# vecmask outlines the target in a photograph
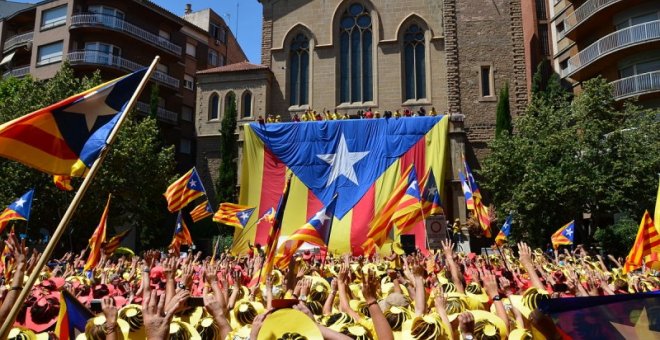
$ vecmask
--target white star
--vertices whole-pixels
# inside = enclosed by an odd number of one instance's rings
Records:
[[[436,187],[432,187],[428,189],[429,196],[430,195],[435,195],[436,191],[437,193],[437,189]]]
[[[313,220],[317,220],[322,224],[326,223],[324,222],[330,219],[330,217],[326,214],[326,210],[324,207],[324,209],[316,213],[313,219]]]
[[[330,165],[331,169],[326,186],[327,187],[335,181],[338,177],[343,175],[357,186],[359,185],[358,180],[353,167],[355,163],[359,161],[367,155],[370,151],[358,152],[349,152],[343,133],[335,154],[320,154],[316,156]]]
[[[240,217],[241,220],[244,220],[248,218],[248,215],[245,211],[241,213],[239,217]]]
[[[19,207],[23,207],[24,203],[26,203],[26,202],[22,197],[14,203],[17,205],[15,206]]]
[[[568,228],[565,230],[565,234],[570,237],[572,236],[573,232],[572,228]]]
[[[107,105],[105,101],[107,97],[111,92],[112,88],[108,88],[101,92],[96,92],[89,94],[82,100],[70,106],[65,109],[66,112],[83,114],[85,118],[88,130],[91,131],[99,116],[113,115],[117,113],[117,110]]]
[[[196,188],[197,182],[193,179],[191,179],[189,183],[190,186],[194,188],[195,186]]]

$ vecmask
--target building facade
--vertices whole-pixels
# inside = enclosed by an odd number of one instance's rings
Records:
[[[651,0],[548,0],[551,20],[551,30],[553,46],[553,66],[561,78],[573,86],[576,91],[580,91],[581,83],[597,76],[603,76],[613,87],[615,100],[622,100],[636,97],[641,105],[652,107],[660,107],[660,2]]]
[[[166,144],[175,145],[178,171],[186,171],[195,164],[196,146],[194,116],[196,71],[243,61],[247,58],[222,18],[209,9],[195,12],[188,6],[183,19],[149,1],[54,0],[41,2],[4,13],[0,21],[0,43],[2,75],[19,77],[29,74],[38,79],[49,79],[59,70],[63,61],[68,60],[77,75],[90,74],[98,69],[104,80],[111,79],[149,65],[156,55],[160,55],[160,61],[150,83],[157,86],[158,103],[156,113]],[[142,94],[136,106],[137,111],[145,115],[151,112],[150,98],[154,92],[147,89]],[[15,3],[1,1],[1,6]]]
[[[494,137],[497,96],[506,83],[511,88],[510,102],[514,116],[524,110],[528,96],[528,71],[523,33],[523,11],[520,0],[411,0],[407,1],[331,0],[260,0],[263,6],[262,47],[261,65],[246,64],[238,70],[231,67],[220,67],[198,72],[196,122],[199,140],[219,139],[220,122],[227,103],[224,96],[232,92],[237,101],[240,124],[268,115],[286,121],[309,110],[335,112],[357,118],[359,111],[402,111],[434,110],[440,114],[448,113],[461,117],[467,139],[466,157],[477,162],[487,154],[487,143]],[[219,155],[211,155],[218,148],[214,143],[204,144],[199,141],[198,165],[216,163]],[[217,178],[217,166],[208,167],[206,179]],[[246,113],[245,92],[251,102]]]

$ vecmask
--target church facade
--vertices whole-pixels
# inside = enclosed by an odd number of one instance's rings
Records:
[[[197,164],[204,181],[210,184],[217,177],[220,123],[229,100],[236,100],[239,124],[239,142],[242,138],[241,125],[269,115],[287,122],[309,110],[354,117],[369,109],[382,116],[387,112],[421,111],[460,116],[468,159],[478,160],[487,153],[487,144],[494,136],[497,98],[501,89],[508,83],[513,116],[521,113],[527,101],[527,84],[520,0],[260,0],[263,6],[262,51],[261,65],[245,63],[204,70],[198,73],[196,117],[197,143]]]

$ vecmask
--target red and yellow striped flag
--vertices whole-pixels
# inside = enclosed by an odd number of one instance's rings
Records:
[[[261,269],[260,278],[261,276],[261,282],[265,282],[266,277],[269,275],[273,268],[277,252],[279,237],[281,232],[282,222],[290,191],[291,177],[289,176],[285,185],[284,191],[279,202],[272,227],[269,235],[267,244],[268,248],[266,254],[265,260]]]
[[[197,198],[205,194],[205,191],[201,181],[195,168],[193,168],[169,186],[164,195],[168,203],[168,210],[171,212],[179,211]]]
[[[385,208],[396,190],[397,183],[411,164],[415,164],[418,179],[431,168],[435,174],[439,192],[444,192],[449,145],[447,136],[449,121],[446,116],[439,116],[392,120],[344,120],[311,122],[307,124],[283,123],[270,125],[265,129],[257,123],[245,125],[239,204],[256,208],[254,215],[261,216],[269,209],[277,205],[288,174],[293,172],[289,200],[291,208],[286,210],[282,223],[282,235],[290,235],[299,227],[303,225],[321,208],[329,203],[336,192],[339,196],[328,251],[342,253],[363,254],[362,245],[366,241],[371,221]],[[266,244],[271,228],[266,222],[247,228],[235,230],[232,254],[246,253],[250,244]],[[421,220],[408,233],[416,236],[415,245],[426,253],[425,225]]]
[[[208,200],[207,200],[196,206],[191,212],[190,210],[190,215],[192,219],[195,223],[203,219],[212,215],[213,215],[213,211],[210,204]]]
[[[635,242],[626,259],[623,269],[623,273],[627,273],[641,267],[643,258],[654,253],[660,253],[660,235],[654,224],[654,223],[648,211],[645,211],[639,227]]]
[[[90,253],[86,262],[84,266],[84,271],[87,271],[93,269],[98,265],[101,255],[102,245],[105,241],[106,237],[107,220],[111,195],[109,195],[107,202],[105,207],[100,221],[96,229],[93,234],[89,240]]]
[[[413,164],[410,164],[401,177],[395,186],[390,198],[384,206],[369,224],[370,228],[367,234],[367,243],[370,238],[378,247],[381,247],[386,241],[392,227],[392,218],[397,210],[398,207],[401,200],[405,195],[410,183],[410,177],[414,176],[413,169]]]
[[[119,233],[115,235],[109,240],[103,244],[103,249],[106,256],[109,256],[113,254],[116,249],[120,247],[121,243],[126,236],[130,233],[131,229],[130,228],[126,230]]]

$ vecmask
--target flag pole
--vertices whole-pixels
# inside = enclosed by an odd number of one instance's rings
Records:
[[[103,148],[99,156],[94,162],[59,223],[44,251],[41,255],[36,265],[20,293],[17,300],[2,324],[0,331],[0,338],[6,338],[13,323],[27,296],[30,292],[36,280],[52,254],[61,237],[64,233],[74,213],[108,153],[110,148],[116,138],[119,129],[126,119],[130,111],[134,106],[139,96],[157,65],[160,57],[156,56],[147,70],[136,90],[126,105],[126,109],[120,117],[108,136],[106,148]]]

